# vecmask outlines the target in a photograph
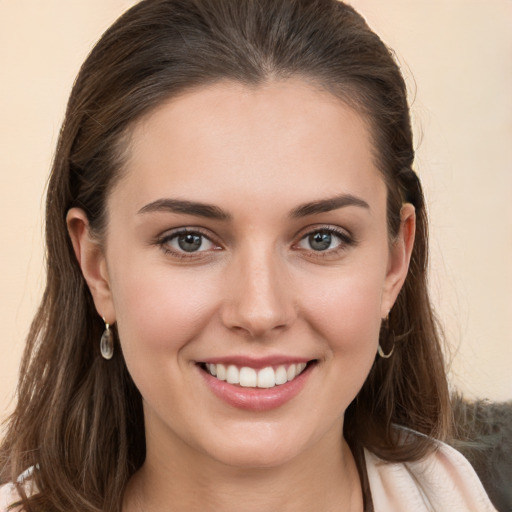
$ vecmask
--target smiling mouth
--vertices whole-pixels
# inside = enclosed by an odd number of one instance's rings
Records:
[[[261,369],[257,369],[246,366],[241,367],[231,364],[230,365],[209,363],[201,363],[200,366],[203,370],[220,381],[225,381],[229,384],[236,385],[247,388],[254,388],[267,389],[282,385],[292,381],[297,377],[309,366],[315,362],[314,360],[307,362],[286,364],[275,366],[268,366]]]

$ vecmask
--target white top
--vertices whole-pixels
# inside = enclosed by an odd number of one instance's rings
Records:
[[[375,512],[496,512],[470,463],[458,451],[439,441],[439,448],[433,453],[417,462],[397,463],[386,462],[365,450],[366,468]],[[7,512],[7,506],[17,500],[18,496],[13,483],[0,487],[0,512]],[[31,473],[30,469],[18,480],[22,483]],[[30,484],[30,480],[24,484]]]
[[[368,478],[375,512],[496,512],[487,495],[478,477],[469,462],[455,449],[439,441],[437,451],[416,462],[392,463],[383,461],[370,452],[365,451],[365,456]]]

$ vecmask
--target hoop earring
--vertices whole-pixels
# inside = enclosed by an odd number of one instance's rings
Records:
[[[114,351],[114,337],[112,332],[110,329],[110,325],[106,322],[104,318],[102,319],[105,323],[105,329],[101,337],[100,344],[100,351],[102,356],[105,360],[109,360],[113,357]]]
[[[381,358],[387,359],[391,357],[394,351],[395,345],[394,343],[393,346],[390,351],[386,355],[384,352],[380,344],[378,346],[378,353]]]
[[[386,359],[390,358],[393,354],[395,347],[395,341],[393,338],[393,345],[390,351],[386,354],[382,348],[381,344],[379,342],[378,349],[378,354],[381,358]],[[383,326],[389,334],[389,325],[388,327],[389,319],[389,313],[383,321]]]

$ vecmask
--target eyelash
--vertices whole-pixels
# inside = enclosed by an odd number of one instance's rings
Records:
[[[156,240],[156,244],[163,250],[164,254],[172,255],[173,257],[181,260],[188,259],[197,259],[208,255],[204,253],[209,253],[212,251],[195,251],[187,253],[186,251],[179,251],[169,248],[169,243],[173,240],[181,236],[190,234],[194,235],[198,235],[212,243],[214,245],[218,246],[220,245],[213,241],[211,236],[199,228],[182,228],[165,235]],[[218,248],[213,250],[219,250]]]
[[[214,241],[210,235],[199,228],[183,228],[165,235],[155,240],[155,244],[161,247],[164,253],[171,255],[175,258],[182,260],[203,258],[207,256],[211,256],[211,250],[197,251],[192,251],[188,253],[185,251],[179,251],[169,248],[169,243],[181,236],[189,234],[201,236],[217,247],[213,251],[219,250],[219,244]],[[298,249],[309,252],[314,258],[320,258],[335,257],[357,243],[355,239],[345,231],[332,226],[322,226],[314,229],[310,229],[299,237],[298,242],[294,243],[293,247],[296,248],[301,242],[309,237],[319,233],[325,233],[334,236],[339,239],[339,246],[333,249],[320,250],[316,251],[312,249]]]
[[[338,246],[332,249],[320,250],[304,249],[309,252],[310,256],[316,258],[324,259],[338,256],[357,243],[353,236],[341,229],[333,226],[320,226],[314,229],[309,228],[308,231],[301,235],[298,242],[294,245],[295,247],[304,240],[313,235],[320,233],[326,233],[339,239],[339,243]]]

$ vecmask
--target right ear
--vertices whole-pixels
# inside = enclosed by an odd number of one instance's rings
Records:
[[[107,323],[112,324],[115,322],[115,314],[107,269],[106,260],[102,246],[96,238],[91,235],[89,223],[87,216],[83,210],[79,208],[71,208],[68,212],[66,218],[68,232],[72,242],[74,252],[86,282],[89,288],[93,298],[97,312]]]

